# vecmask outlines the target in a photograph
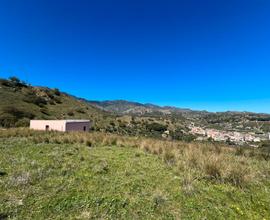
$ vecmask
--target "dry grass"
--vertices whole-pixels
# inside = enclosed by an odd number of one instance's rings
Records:
[[[189,179],[202,179],[224,183],[228,183],[239,187],[243,187],[252,182],[261,181],[270,177],[267,171],[270,167],[270,162],[263,158],[259,149],[253,149],[233,148],[229,147],[224,144],[206,143],[188,143],[176,141],[165,141],[152,139],[133,137],[126,137],[103,133],[86,133],[74,132],[68,133],[35,131],[27,129],[10,129],[6,130],[2,130],[0,134],[0,138],[21,137],[26,138],[36,143],[70,144],[75,143],[84,144],[90,147],[101,146],[112,146],[131,147],[138,148],[148,153],[154,154],[158,156],[167,164],[171,166],[176,166],[185,175],[189,176],[191,171],[193,175]],[[188,180],[184,184],[188,192],[193,190],[192,181]]]

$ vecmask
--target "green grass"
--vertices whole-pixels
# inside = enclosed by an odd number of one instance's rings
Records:
[[[157,155],[149,154],[138,148],[113,146],[101,146],[90,147],[84,144],[64,144],[42,143],[34,144],[26,138],[0,138],[0,218],[21,219],[270,219],[270,181],[255,182],[243,188],[202,178],[198,179],[191,172],[190,176],[177,167],[166,163]]]

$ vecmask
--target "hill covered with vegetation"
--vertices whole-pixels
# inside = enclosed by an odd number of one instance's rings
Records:
[[[174,133],[175,138],[189,139],[190,135],[184,133],[185,131],[184,120],[175,120],[173,123],[171,119],[159,115],[137,116],[125,115],[103,109],[86,100],[81,99],[60,91],[57,89],[51,89],[46,87],[34,86],[25,83],[15,77],[12,77],[8,79],[0,79],[0,126],[8,128],[9,127],[28,127],[30,119],[90,119],[93,123],[92,130],[120,134],[145,136],[161,138],[163,133],[169,129]]]
[[[189,126],[193,124],[222,129],[226,126],[230,129],[241,128],[260,132],[268,127],[269,121],[268,114],[240,113],[235,112],[217,113],[202,112],[166,107],[160,107],[148,104],[130,103],[126,101],[94,102],[81,99],[54,89],[29,85],[16,78],[0,79],[0,155],[0,219],[199,219],[270,219],[269,200],[270,159],[269,142],[263,142],[259,148],[242,147],[209,141],[193,142],[194,136],[189,133]],[[26,128],[9,128],[11,127],[28,127],[30,119],[69,119],[72,118],[90,119],[94,124],[91,133],[69,133],[32,131]],[[137,109],[144,109],[140,113]]]
[[[135,102],[131,102],[123,100],[109,101],[86,101],[94,106],[106,111],[126,115],[141,116],[160,117],[185,120],[202,126],[206,126],[210,128],[219,128],[230,127],[231,129],[239,127],[243,128],[248,127],[259,130],[270,132],[270,115],[265,113],[239,112],[230,111],[226,112],[216,112],[216,113],[204,111],[196,111],[188,109],[166,106],[163,107],[155,105],[149,104],[143,104]]]
[[[8,79],[0,79],[0,127],[28,127],[30,119],[90,119],[93,123],[92,130],[125,135],[151,137],[167,139],[182,140],[190,141],[195,139],[198,135],[190,132],[193,127],[199,127],[206,132],[206,129],[217,129],[217,133],[226,131],[231,132],[245,132],[245,135],[252,133],[255,139],[257,134],[262,136],[265,139],[270,131],[270,115],[266,114],[258,114],[246,112],[230,112],[214,113],[203,111],[195,111],[172,107],[162,107],[155,105],[124,101],[125,100],[113,101],[91,101],[76,97],[58,90],[45,87],[33,86],[23,82],[14,76]]]
[[[71,119],[75,118],[77,119],[90,118],[95,122],[97,127],[103,123],[105,123],[108,118],[112,117],[112,115],[90,105],[56,89],[52,89],[45,87],[32,86],[23,82],[14,76],[9,79],[0,79],[0,124],[4,127],[12,127],[29,126],[29,119]]]

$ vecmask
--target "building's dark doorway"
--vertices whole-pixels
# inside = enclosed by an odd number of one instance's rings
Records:
[[[45,130],[48,131],[49,129],[49,125],[46,125]]]
[[[86,131],[86,126],[84,126],[83,129],[83,131]]]

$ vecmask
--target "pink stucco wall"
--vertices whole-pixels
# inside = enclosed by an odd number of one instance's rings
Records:
[[[89,131],[90,127],[90,122],[87,120],[31,120],[30,123],[30,128],[36,130],[46,130],[46,125],[48,128],[47,130],[63,131]]]
[[[66,122],[62,120],[31,120],[30,123],[30,128],[36,130],[46,130],[46,125],[50,126],[48,130],[65,131],[65,126]]]

